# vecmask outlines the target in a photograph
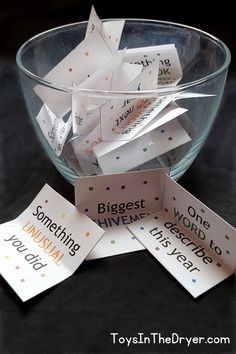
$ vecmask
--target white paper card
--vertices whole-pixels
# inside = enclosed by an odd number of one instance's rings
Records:
[[[92,259],[125,253],[143,249],[142,245],[133,237],[129,233],[125,226],[131,222],[142,218],[157,209],[160,209],[162,205],[164,174],[167,170],[162,168],[160,173],[158,170],[150,171],[131,172],[122,174],[82,177],[78,177],[75,181],[75,199],[76,205],[82,212],[86,214],[106,231],[104,236],[89,255],[86,259]]]
[[[25,301],[33,297],[69,277],[75,271],[102,236],[104,231],[100,228],[85,215],[46,184],[37,196],[26,210],[17,218],[5,224],[0,225],[0,242],[1,274],[22,300]]]
[[[101,120],[102,139],[105,141],[117,140],[122,141],[128,141],[135,137],[140,131],[156,117],[158,113],[162,111],[172,100],[173,96],[163,97],[155,99],[151,99],[129,100],[123,101],[123,106],[118,108],[113,106],[112,110],[111,106],[107,104],[102,107]],[[110,115],[110,119],[104,119]]]
[[[128,227],[131,232],[176,279],[190,292],[193,297],[197,297],[205,292],[232,274],[236,267],[236,230],[203,204],[166,175],[165,179],[164,198],[162,210],[140,221],[134,223]]]
[[[178,83],[182,77],[183,73],[181,67],[177,50],[174,44],[170,44],[168,45],[164,45],[147,47],[133,48],[127,49],[125,57],[125,61],[131,63],[141,64],[145,67],[150,66],[154,62],[159,62],[158,73],[158,85],[174,85]]]
[[[94,147],[93,149],[103,173],[114,173],[127,171],[169,151],[192,140],[177,120],[175,119],[151,131],[120,146],[115,147],[115,142],[113,142],[111,151],[107,152],[111,147],[111,145],[107,146],[102,143]]]
[[[78,85],[111,59],[112,55],[104,40],[98,31],[95,31],[84,40],[51,70],[43,79],[49,82],[58,83],[68,86],[72,88],[72,84]],[[40,85],[38,85],[33,89],[42,100],[58,117],[62,117],[70,111],[71,107],[71,97],[70,93],[64,92]]]
[[[53,150],[57,156],[60,156],[67,137],[69,132],[71,128],[71,115],[66,122],[61,118],[59,118],[44,104],[41,109],[36,118],[39,125],[44,136]]]
[[[113,71],[121,65],[125,52],[125,50],[114,56],[103,66],[97,70],[85,80],[80,84],[78,86],[74,85],[75,90],[72,94],[72,115],[73,129],[73,133],[77,133],[77,132],[81,135],[86,133],[86,129],[84,127],[86,119],[87,111],[89,102],[88,98],[83,96],[80,92],[75,91],[81,89],[102,90],[109,91],[110,89],[113,73]],[[97,103],[96,98],[89,99],[93,105]]]
[[[104,39],[107,45],[113,54],[116,54],[118,50],[119,45],[125,21],[124,20],[116,21],[110,21],[102,22],[99,18],[95,10],[93,5],[92,7],[86,32],[86,37],[92,34],[95,30],[99,31],[102,36]]]
[[[180,107],[175,104],[170,104],[165,108],[148,124],[140,131],[138,135],[131,140],[131,141],[159,127],[182,114],[186,112],[186,109],[184,109]],[[94,146],[93,149],[96,155],[100,157],[106,154],[107,154],[113,150],[117,149],[123,145],[128,143],[125,141],[112,141],[108,142],[101,142],[98,146]]]

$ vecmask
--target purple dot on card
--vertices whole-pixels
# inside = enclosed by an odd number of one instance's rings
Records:
[[[144,230],[144,227],[140,227],[141,230]]]
[[[133,235],[131,239],[134,240],[137,238],[134,236]]]
[[[124,184],[123,186],[122,184],[121,189],[125,189],[126,188]]]
[[[45,203],[48,203],[48,200],[46,198]]]
[[[159,197],[155,197],[155,200],[158,201],[159,199]]]
[[[201,212],[204,213],[205,212],[204,209],[201,209]]]
[[[166,131],[163,129],[161,129],[161,133],[164,133]]]
[[[89,191],[92,191],[94,189],[91,185],[89,188]]]
[[[142,183],[144,184],[147,184],[148,182],[146,180]]]
[[[113,129],[112,127],[112,131],[115,131],[114,127]]]
[[[83,211],[88,212],[88,208],[87,208]]]
[[[165,208],[165,211],[168,212],[168,210],[169,209]]]
[[[193,278],[192,281],[194,283],[196,283],[196,279]]]
[[[167,139],[170,141],[174,140],[173,139],[171,136]]]
[[[106,187],[106,190],[110,190],[110,187]]]
[[[229,236],[227,235],[225,235],[225,239],[228,240],[229,240]]]
[[[155,250],[159,251],[161,249],[159,247],[155,247]]]
[[[221,267],[221,264],[219,263],[217,263],[216,266]]]
[[[157,220],[158,220],[158,216],[155,216],[154,219]]]
[[[121,158],[118,156],[115,158],[118,160]]]
[[[148,150],[145,146],[145,148],[143,148],[143,152],[146,152]]]
[[[177,200],[176,199],[173,195],[173,200]]]
[[[230,252],[227,250],[226,251],[226,252],[229,256]]]
[[[72,68],[67,69],[70,71],[68,72],[72,72]]]

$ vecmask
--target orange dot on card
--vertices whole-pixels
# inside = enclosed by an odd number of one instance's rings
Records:
[[[89,56],[91,54],[88,52],[89,51],[85,52],[85,56]]]
[[[66,216],[65,213],[62,213],[61,216],[61,218],[64,218]]]
[[[115,41],[118,42],[118,38],[116,38]]]
[[[5,256],[4,259],[8,260],[9,258],[10,260],[10,256]]]
[[[85,235],[87,237],[91,236],[90,235],[90,232],[86,232]]]
[[[106,82],[108,79],[107,75],[105,78]]]

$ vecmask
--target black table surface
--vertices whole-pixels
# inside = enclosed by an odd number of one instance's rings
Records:
[[[146,251],[132,253],[83,263],[72,277],[23,304],[4,280],[0,276],[0,354],[23,354],[42,353],[69,354],[92,353],[196,353],[236,353],[236,345],[234,341],[236,301],[236,283],[233,275],[195,301],[176,280]],[[13,62],[5,59],[0,62],[0,81],[1,85],[0,104],[0,223],[16,218],[26,208],[46,182],[70,201],[74,201],[73,187],[63,179],[46,156],[35,135],[27,113],[22,94],[16,67]],[[206,144],[191,167],[179,181],[179,183],[236,228],[236,77],[232,69],[227,81],[221,107]],[[157,332],[164,336],[168,336],[174,332],[181,336],[230,337],[231,344],[198,344],[188,347],[183,344],[134,344],[127,348],[124,344],[113,344],[111,333],[117,333],[121,336],[136,336],[141,332],[149,336],[151,332]]]

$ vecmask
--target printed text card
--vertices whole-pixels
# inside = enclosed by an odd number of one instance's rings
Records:
[[[45,185],[38,195],[26,210],[16,219],[4,224],[0,225],[0,244],[1,274],[22,300],[25,301],[66,279],[75,271],[91,250],[103,235],[104,231],[93,222],[70,203],[57,193],[50,186]]]
[[[90,254],[89,259],[114,255],[143,249],[142,245],[133,237],[129,233],[125,226],[130,223],[140,219],[157,210],[162,207],[162,202],[164,182],[164,176],[167,169],[161,169],[161,172],[158,170],[134,172],[119,174],[85,177],[80,177],[76,179],[75,186],[75,195],[76,205],[82,212],[86,214],[101,227],[106,231],[105,235]]]
[[[199,296],[226,278],[234,272],[236,265],[236,230],[203,204],[166,175],[163,206],[162,210],[128,226],[128,228],[131,232],[176,279],[195,297]]]

